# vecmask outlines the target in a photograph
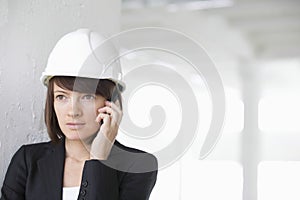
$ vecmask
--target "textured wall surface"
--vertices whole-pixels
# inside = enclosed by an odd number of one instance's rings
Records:
[[[107,1],[91,0],[0,0],[0,105],[1,114],[0,117],[0,153],[1,157],[0,168],[0,185],[2,185],[6,170],[12,156],[17,149],[23,144],[48,140],[47,134],[44,126],[43,113],[45,89],[40,82],[39,78],[47,61],[47,57],[57,40],[66,33],[81,27],[89,27],[107,36],[119,32],[120,0]]]

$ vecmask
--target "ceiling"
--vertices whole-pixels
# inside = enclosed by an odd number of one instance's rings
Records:
[[[184,16],[187,20],[183,20],[182,26],[186,28],[188,22],[189,24],[199,21],[202,16],[217,16],[223,19],[232,30],[239,32],[250,46],[253,51],[253,55],[258,59],[275,59],[300,58],[300,0],[238,0],[234,1],[228,0],[208,0],[204,1],[178,0],[123,0],[122,21],[123,29],[142,26],[163,26],[169,23],[174,24],[173,20],[178,21],[179,16]],[[198,25],[193,26],[195,33],[207,26],[202,23]],[[173,19],[165,20],[163,19],[169,15],[173,15]],[[180,29],[180,22],[175,25]],[[218,26],[217,22],[215,25]]]

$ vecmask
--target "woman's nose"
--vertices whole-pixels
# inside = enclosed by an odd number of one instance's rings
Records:
[[[76,101],[76,98],[71,98],[71,99],[68,110],[68,116],[72,117],[75,118],[73,117],[78,117],[82,115],[82,111],[80,103],[77,99]]]

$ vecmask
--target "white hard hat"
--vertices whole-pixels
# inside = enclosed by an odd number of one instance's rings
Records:
[[[79,29],[75,31],[67,34],[59,40],[50,54],[48,60],[47,65],[40,79],[44,85],[48,85],[50,79],[55,76],[69,76],[90,78],[97,79],[109,79],[118,84],[121,91],[125,90],[125,84],[122,80],[122,74],[118,53],[113,44],[97,33],[88,29]]]

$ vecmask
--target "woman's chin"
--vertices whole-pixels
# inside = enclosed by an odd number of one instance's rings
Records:
[[[75,140],[74,141],[78,140],[76,141],[80,140],[84,140],[84,136],[78,132],[73,132],[69,133],[64,133],[66,139],[69,140],[73,140],[71,141]]]
[[[76,134],[65,134],[65,138],[70,141],[80,141],[84,143],[85,144],[91,144],[94,139],[96,136],[96,134],[91,135],[87,136]]]

